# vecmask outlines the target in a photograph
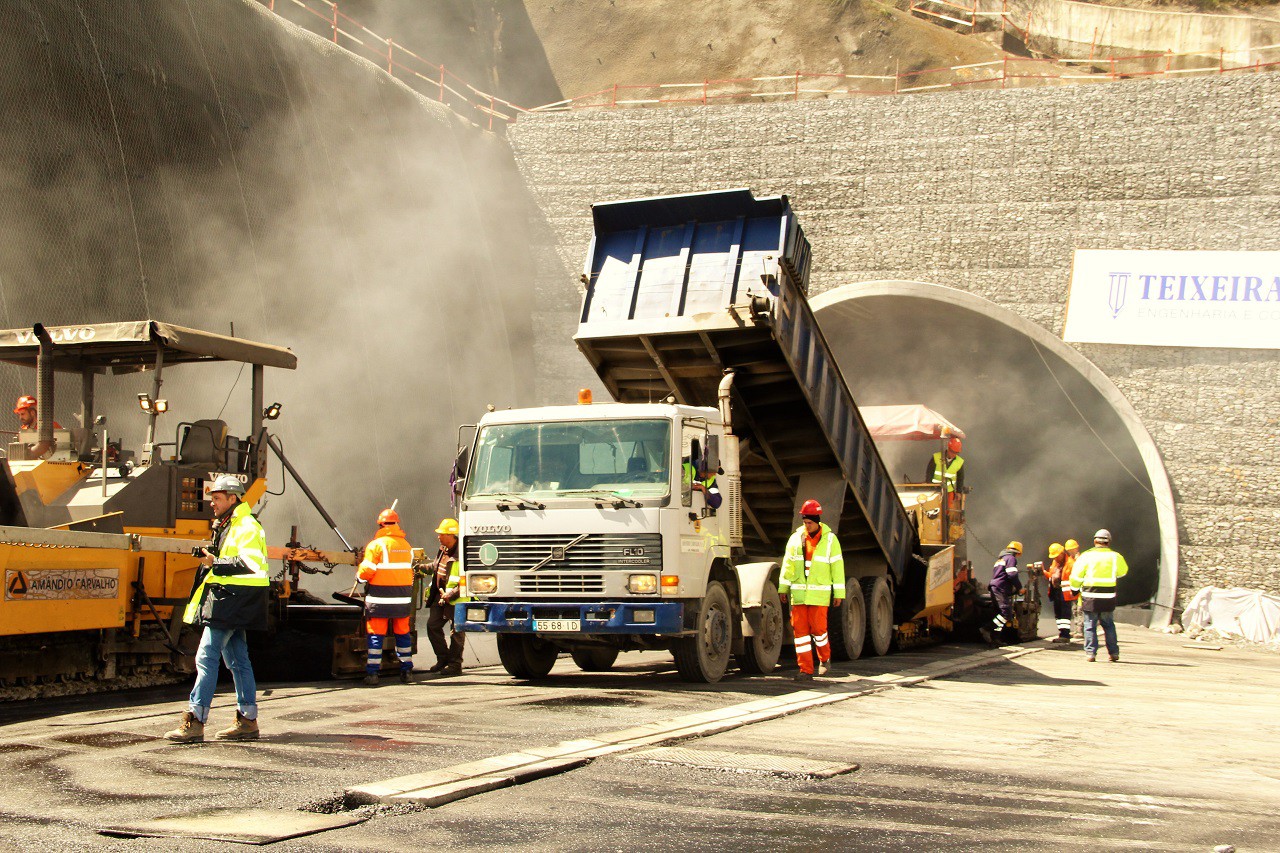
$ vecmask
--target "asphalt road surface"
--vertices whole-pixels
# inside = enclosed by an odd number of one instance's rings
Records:
[[[1190,648],[1185,640],[1122,625],[1122,663],[1086,663],[1079,648],[1029,644],[1031,652],[1007,661],[975,646],[941,646],[838,666],[819,694],[846,691],[850,698],[714,735],[665,743],[702,767],[685,766],[647,747],[600,757],[583,767],[429,808],[409,805],[342,807],[344,790],[353,786],[797,692],[790,668],[766,678],[730,677],[714,687],[684,686],[662,654],[624,655],[615,674],[584,674],[562,658],[551,681],[516,683],[498,667],[476,667],[461,677],[371,688],[346,684],[266,685],[261,701],[262,741],[245,744],[172,745],[157,738],[179,718],[184,688],[0,706],[0,848],[60,850],[244,850],[242,845],[188,838],[124,839],[97,834],[104,827],[220,808],[265,810],[283,820],[322,811],[363,822],[280,842],[277,849],[387,851],[506,846],[540,850],[727,849],[1007,850],[1122,849],[1210,850],[1223,843],[1245,850],[1276,850],[1280,836],[1280,657],[1260,652]],[[825,778],[788,775],[783,758],[859,765],[857,770]],[[983,664],[909,686],[894,686],[894,674],[943,672]],[[227,691],[214,708],[213,728],[229,723],[234,711]],[[849,692],[869,683],[879,692]]]

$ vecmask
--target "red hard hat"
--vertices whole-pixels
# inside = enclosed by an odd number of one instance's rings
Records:
[[[28,409],[37,407],[37,401],[35,397],[30,395],[24,395],[18,398],[15,406],[14,413],[16,414]]]
[[[801,508],[800,514],[803,516],[806,515],[822,515],[822,507],[815,499],[809,499],[804,502]]]
[[[390,524],[400,524],[400,518],[395,510],[391,509],[384,509],[379,515],[377,521],[379,526]]]
[[[959,438],[951,438],[948,444],[948,449],[954,453],[959,453],[962,449],[962,444]]]

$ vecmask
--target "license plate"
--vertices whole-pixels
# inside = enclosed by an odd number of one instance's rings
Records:
[[[535,631],[550,632],[581,632],[581,620],[559,619],[540,619],[535,621],[534,626]]]

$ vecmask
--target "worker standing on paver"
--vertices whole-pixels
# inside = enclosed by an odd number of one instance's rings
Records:
[[[949,506],[952,493],[959,491],[963,492],[964,486],[964,459],[959,454],[962,448],[961,439],[952,437],[949,441],[946,449],[944,462],[942,450],[934,453],[928,464],[926,472],[926,482],[937,484],[946,483],[946,491]]]
[[[456,675],[461,673],[465,643],[465,634],[455,629],[454,608],[461,594],[460,581],[460,566],[457,555],[459,525],[456,519],[444,518],[436,530],[441,547],[431,569],[431,576],[426,597],[428,609],[427,633],[437,660],[428,671]],[[451,626],[450,637],[446,642],[444,627],[447,623]]]
[[[1068,564],[1068,559],[1064,546],[1058,543],[1052,543],[1049,548],[1049,563],[1042,571],[1048,582],[1050,600],[1053,606],[1058,635],[1052,642],[1057,643],[1070,643],[1071,629],[1072,603],[1076,597],[1069,584],[1071,569]]]
[[[844,566],[840,544],[831,528],[821,521],[822,507],[816,500],[808,499],[801,506],[802,526],[792,534],[786,548],[779,585],[779,593],[784,604],[791,598],[790,608],[796,655],[800,670],[795,680],[802,681],[812,680],[814,672],[812,652],[816,649],[819,662],[818,675],[827,675],[831,654],[828,635],[828,608],[832,605],[840,607],[845,596]]]
[[[980,633],[989,645],[999,645],[1002,635],[1013,619],[1013,597],[1023,589],[1016,561],[1022,552],[1022,543],[1014,540],[1000,554],[993,567],[993,573],[989,588],[993,605],[996,611],[991,627],[980,627]]]
[[[1070,589],[1069,579],[1074,569],[1074,564],[1079,555],[1079,543],[1074,539],[1067,539],[1064,544],[1065,553],[1064,576],[1064,591],[1070,591],[1072,595],[1072,607],[1070,636],[1078,639],[1083,637],[1083,617],[1080,598],[1074,591]]]
[[[400,527],[400,518],[394,509],[385,509],[378,516],[378,535],[367,546],[357,573],[358,579],[366,582],[365,609],[368,654],[364,683],[370,686],[377,686],[382,665],[384,641],[389,627],[395,638],[396,651],[400,664],[400,681],[410,683],[412,670],[412,642],[410,621],[413,610],[413,560],[412,549]]]
[[[248,653],[246,630],[267,630],[269,574],[265,533],[247,503],[243,503],[244,485],[235,475],[219,474],[210,489],[209,501],[214,513],[212,546],[206,550],[183,618],[185,623],[204,626],[195,658],[198,675],[190,697],[190,703],[179,727],[166,733],[165,738],[180,743],[203,742],[205,725],[216,688],[220,657],[232,674],[237,698],[236,724],[215,734],[218,740],[255,740],[260,736],[256,700],[256,682]]]
[[[1117,580],[1127,574],[1128,566],[1123,556],[1110,548],[1111,535],[1107,529],[1099,529],[1094,536],[1094,548],[1083,553],[1075,562],[1070,582],[1072,589],[1080,593],[1084,618],[1084,648],[1087,662],[1095,662],[1098,647],[1097,628],[1101,623],[1110,661],[1119,662],[1118,640],[1114,620]]]
[[[39,430],[38,409],[38,401],[33,395],[21,395],[16,402],[14,412],[18,417],[20,431],[33,432]],[[31,458],[41,458],[54,449],[55,445],[36,441],[38,442],[24,442]],[[54,420],[53,429],[62,429],[61,425]]]

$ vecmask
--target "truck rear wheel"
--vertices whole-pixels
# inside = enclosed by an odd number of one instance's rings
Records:
[[[546,677],[554,665],[558,654],[557,647],[535,636],[516,634],[498,634],[497,639],[497,647],[500,660],[504,668],[512,677],[524,680],[534,680]]]
[[[572,649],[571,655],[574,662],[583,672],[606,672],[612,668],[619,654],[619,650],[615,648],[597,648]]]
[[[861,589],[856,587],[853,595],[847,596],[840,607],[831,612],[828,628],[833,660],[841,661],[850,661],[858,659],[861,655],[864,647],[866,632],[866,607]]]
[[[732,612],[729,598],[722,584],[712,580],[708,585],[698,616],[696,636],[677,639],[673,652],[678,671],[682,680],[695,683],[714,683],[720,680],[727,668],[731,652],[733,635]]]
[[[771,581],[766,581],[762,592],[761,603],[761,627],[755,636],[745,638],[742,666],[744,671],[757,674],[767,674],[773,671],[778,662],[782,649],[784,630],[781,601],[775,584]]]
[[[863,650],[869,654],[878,656],[888,653],[893,637],[894,630],[893,613],[893,595],[885,577],[864,578],[860,582],[865,602],[866,616],[866,636],[867,642]]]

